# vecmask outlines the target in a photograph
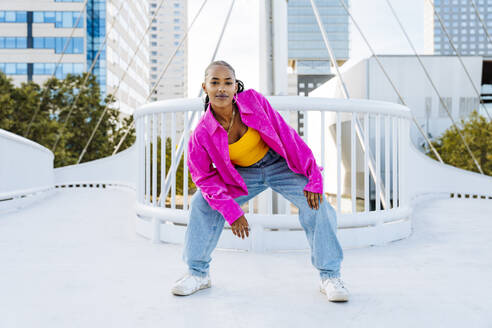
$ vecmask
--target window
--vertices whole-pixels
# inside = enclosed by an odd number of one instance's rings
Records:
[[[151,46],[156,47],[157,46],[157,42],[151,42]]]
[[[6,74],[13,75],[23,75],[27,74],[27,63],[0,63],[0,71],[2,71]]]
[[[16,22],[20,23],[24,23],[27,22],[27,12],[23,11],[16,11]]]
[[[156,8],[157,6],[157,4],[153,3],[151,4],[151,8]]]
[[[474,110],[478,110],[478,99],[473,97],[460,97],[459,114],[460,117],[465,117]]]
[[[151,51],[151,55],[153,56],[157,56],[158,54],[158,52],[156,51]]]
[[[452,113],[452,98],[450,97],[443,97],[442,100],[444,101],[439,101],[439,117],[447,117],[448,115],[446,110],[445,107],[442,102],[444,102],[449,112]]]
[[[69,38],[65,37],[33,37],[33,47],[41,49],[54,49],[56,53],[62,53]],[[65,53],[76,54],[82,54],[84,50],[83,45],[83,37],[76,37],[74,38],[70,38]]]
[[[157,27],[153,26],[151,28],[152,31],[157,31]]]
[[[312,83],[308,83],[308,88],[311,88],[309,89],[314,88],[314,84]]]
[[[17,38],[16,39],[16,48],[22,48],[20,49],[27,48],[27,38],[19,37]]]
[[[15,11],[7,11],[5,14],[5,22],[15,22],[16,20],[16,18]]]
[[[16,38],[12,37],[6,37],[5,40],[5,47],[9,49],[17,48],[16,47]]]
[[[303,83],[299,83],[299,88],[305,88],[305,84]]]
[[[58,12],[50,11],[34,11],[33,14],[33,23],[54,23],[56,28],[71,28],[75,27],[82,28],[84,27],[84,19],[79,19],[79,12],[65,11],[56,11]],[[79,20],[77,25],[77,20]]]
[[[156,64],[157,62],[157,60],[156,59],[152,59],[151,62],[152,64]]]

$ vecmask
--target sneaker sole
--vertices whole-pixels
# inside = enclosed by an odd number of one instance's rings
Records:
[[[172,288],[172,294],[179,296],[186,296],[191,295],[200,290],[201,290],[212,287],[211,286],[211,282],[209,281],[207,284],[202,286],[196,290],[191,292],[192,293],[188,293],[184,291],[177,289]]]
[[[349,296],[344,294],[336,294],[329,297],[327,295],[328,300],[332,302],[346,302],[349,300]],[[326,295],[326,293],[324,289],[320,287],[320,292]]]

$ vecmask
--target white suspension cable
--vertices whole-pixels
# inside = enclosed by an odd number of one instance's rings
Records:
[[[310,0],[312,8],[320,30],[326,48],[329,54],[332,65],[335,69],[336,71],[336,75],[340,82],[342,87],[342,91],[344,95],[344,98],[349,99],[348,91],[346,85],[343,80],[341,76],[337,62],[328,40],[325,29],[318,11],[317,5],[315,4],[314,0]]]
[[[480,93],[476,86],[475,85],[471,76],[463,61],[461,56],[452,39],[448,32],[448,31],[443,22],[440,15],[437,11],[434,5],[433,0],[428,0],[433,9],[434,13],[438,19],[440,24],[441,28],[447,37],[450,44],[457,56],[461,65],[465,71],[466,75],[470,82],[478,98],[479,102],[482,106],[486,113],[490,121],[492,119],[486,107],[480,100]]]
[[[232,0],[229,10],[223,25],[222,30],[217,43],[213,54],[210,62],[213,62],[215,59],[223,37],[226,27],[228,24],[230,16],[236,0]],[[171,167],[177,168],[178,163],[183,153],[184,149],[184,134],[182,134],[179,141],[177,152],[177,156],[175,156],[175,160],[174,165],[171,165]],[[175,174],[175,170],[174,172],[169,171],[165,179],[165,185],[163,191],[165,196],[167,195],[171,186],[171,182],[172,178]],[[193,111],[191,118],[188,121],[188,126],[184,128],[189,130],[191,127],[195,118],[197,112]],[[202,96],[203,90],[201,87],[198,96],[198,97]],[[159,203],[161,199],[162,193],[158,197],[157,202]]]
[[[317,6],[314,0],[310,0],[312,9],[314,13],[325,44],[325,46],[328,51],[332,65],[335,67],[336,75],[341,85],[341,88],[345,99],[350,99],[349,94],[346,85],[343,80],[334,54],[331,48],[320,16],[318,10]],[[367,154],[369,158],[368,163],[369,170],[374,182],[378,181],[377,176],[374,157],[369,147],[366,147],[364,141],[364,134],[362,130],[362,125],[358,117],[356,115],[355,120],[355,126],[356,132],[362,151]],[[384,185],[379,181],[379,189],[380,199],[382,204],[385,209],[389,208],[389,202],[386,198]]]
[[[65,42],[63,50],[55,66],[55,68],[51,76],[48,80],[56,76],[56,72],[66,51],[74,33],[80,21],[87,6],[88,0],[85,0],[83,6],[78,15],[78,17],[71,31],[70,35]],[[25,133],[24,132],[24,137],[28,138],[30,131],[30,129],[38,112],[39,112],[41,105],[42,99],[40,99],[39,104],[36,109],[29,123]],[[43,95],[43,97],[45,92],[46,94],[46,90],[45,88]]]
[[[433,89],[439,98],[441,104],[445,110],[452,123],[452,125],[458,133],[471,157],[481,174],[483,174],[481,167],[473,154],[461,132],[460,132],[454,119],[451,114],[447,105],[440,94],[429,73],[420,56],[417,52],[414,46],[400,20],[389,0],[386,0],[386,2],[398,24],[414,53],[427,78],[431,85]]]
[[[125,3],[127,3],[127,0],[122,0],[117,12],[113,17],[110,27],[107,31],[104,39],[96,55],[93,60],[89,69],[86,73],[86,77],[82,83],[81,88],[85,86],[87,83],[91,73],[95,66],[100,55],[106,44],[110,34],[115,24],[117,18]],[[80,97],[81,92],[79,91],[76,96],[75,100],[72,103],[67,116],[64,123],[61,128],[58,134],[52,147],[52,152],[54,153],[56,149],[59,140],[70,118],[71,114],[74,109],[77,102]]]
[[[202,10],[208,0],[203,0],[202,4],[194,18],[177,46],[165,66],[162,70],[157,81],[153,87],[145,100],[146,103],[150,98],[155,90],[157,86],[166,72],[169,66],[184,42],[187,38],[188,34]],[[116,154],[126,138],[129,132],[134,126],[134,120],[126,131],[118,144],[115,148],[112,155]]]
[[[98,122],[93,130],[91,135],[79,157],[79,158],[76,164],[80,163],[88,148],[104,116],[109,108],[109,104],[111,104],[122,83],[134,60],[141,47],[140,47],[145,38],[146,35],[150,29],[152,24],[152,20],[156,17],[165,0],[161,0],[161,1],[158,7],[151,18],[150,17],[149,23],[144,33],[141,37],[131,58],[127,66],[118,82],[117,86],[111,94],[111,98],[106,104],[103,112],[99,118]]]
[[[402,104],[406,106],[406,103],[403,98],[401,94],[387,72],[367,39],[356,21],[352,15],[349,9],[343,0],[339,0],[345,11],[351,19],[354,25],[357,29],[374,57],[383,73],[391,85],[393,89],[398,96]],[[441,163],[444,163],[441,157],[426,134],[422,129],[416,119],[412,111],[411,112],[412,120],[415,125],[430,147],[433,152]]]

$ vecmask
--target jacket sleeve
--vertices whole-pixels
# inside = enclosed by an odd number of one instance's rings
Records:
[[[228,193],[225,185],[216,168],[212,165],[212,161],[209,155],[202,145],[197,141],[196,133],[192,133],[188,145],[189,150],[188,155],[187,162],[192,179],[195,184],[201,191],[204,198],[213,209],[218,210],[229,224],[231,224],[244,214],[240,206]]]
[[[278,111],[273,108],[265,97],[260,92],[255,92],[256,96],[278,135],[284,147],[288,159],[287,161],[295,172],[306,176],[309,181],[303,190],[319,193],[323,193],[323,178],[321,173],[322,167],[317,165],[315,158],[310,148],[292,127],[288,125]]]

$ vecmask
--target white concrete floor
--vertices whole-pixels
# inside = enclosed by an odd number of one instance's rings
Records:
[[[188,297],[175,297],[170,292],[171,286],[186,270],[181,258],[181,245],[153,244],[134,233],[133,213],[134,195],[124,190],[66,190],[38,204],[18,212],[0,217],[0,327],[92,327],[324,327],[492,327],[492,202],[485,200],[434,200],[421,204],[413,213],[414,232],[410,238],[384,246],[346,250],[341,273],[352,295],[349,303],[330,303],[318,289],[318,275],[310,263],[309,252],[261,254],[216,250],[212,262],[212,288]]]

